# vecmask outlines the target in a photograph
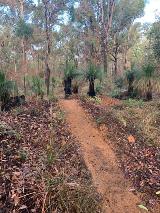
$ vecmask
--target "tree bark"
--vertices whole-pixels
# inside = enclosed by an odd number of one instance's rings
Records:
[[[89,88],[88,95],[92,97],[96,96],[94,85],[94,79],[91,78],[89,81]]]
[[[72,95],[72,87],[71,89],[72,85],[72,79],[70,78],[68,78],[64,80],[64,86],[65,96],[66,98],[71,95]]]
[[[22,66],[24,77],[24,93],[26,96],[26,79],[27,67],[27,63],[26,50],[26,46],[25,37],[23,36],[21,41],[22,51]],[[24,19],[24,0],[18,0],[19,4],[20,13],[20,17],[23,21]]]
[[[104,72],[107,73],[108,63],[107,57],[108,55],[108,45],[109,33],[112,23],[113,13],[115,5],[115,0],[108,0],[108,11],[107,9],[108,14],[107,23],[105,23],[105,18],[104,5],[104,1],[102,0],[100,0],[101,19],[101,45],[102,49],[103,61]]]
[[[47,96],[49,95],[50,87],[50,70],[49,63],[50,47],[50,34],[49,30],[48,9],[48,2],[45,0],[43,0],[43,2],[45,10],[45,24],[46,40],[46,49],[45,64],[45,82],[47,90]]]
[[[152,99],[152,87],[150,79],[147,86],[148,89],[146,93],[146,99],[147,101],[151,101]]]

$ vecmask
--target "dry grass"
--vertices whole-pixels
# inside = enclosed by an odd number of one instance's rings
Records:
[[[112,110],[115,115],[121,123],[125,126],[130,126],[133,128],[141,135],[145,138],[147,144],[152,145],[154,144],[159,146],[160,144],[160,133],[159,129],[160,121],[160,104],[158,101],[146,102],[132,100],[128,100],[123,102],[121,106],[115,107]]]

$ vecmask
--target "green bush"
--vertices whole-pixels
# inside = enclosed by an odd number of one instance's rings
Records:
[[[118,77],[120,78],[116,79],[115,83],[118,88],[122,89],[124,85],[124,78],[122,77]]]
[[[44,92],[44,80],[38,76],[32,76],[32,77],[28,79],[28,82],[30,86],[32,91],[36,96],[41,96],[39,97],[43,98]]]
[[[101,94],[103,90],[103,85],[100,83],[99,82],[96,86],[95,90],[97,94]]]
[[[124,100],[124,104],[128,107],[142,107],[144,105],[144,101],[142,100],[128,99],[126,100]]]
[[[2,71],[0,71],[0,101],[3,103],[5,103],[9,98],[11,94],[13,89],[14,89],[14,85],[12,81],[6,79],[5,73]]]

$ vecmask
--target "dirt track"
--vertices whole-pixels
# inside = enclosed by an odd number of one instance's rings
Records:
[[[104,200],[104,204],[103,206],[104,212],[111,213],[137,213],[142,211],[136,206],[141,203],[140,202],[139,198],[135,195],[129,190],[129,185],[124,178],[122,173],[118,166],[117,160],[115,155],[113,151],[109,145],[104,139],[102,135],[91,120],[89,119],[87,114],[79,104],[77,100],[62,100],[59,102],[61,107],[66,113],[66,117],[67,121],[70,126],[72,134],[77,138],[77,140],[80,144],[82,151],[84,159],[88,168],[92,175],[93,183],[97,189],[102,195]]]

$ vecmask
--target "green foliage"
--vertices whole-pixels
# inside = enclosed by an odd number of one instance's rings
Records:
[[[7,80],[4,72],[2,71],[0,71],[0,101],[4,102],[3,103],[8,100],[12,92],[14,86],[12,81]]]
[[[87,101],[92,102],[99,105],[99,103],[100,105],[102,101],[100,97],[94,96],[96,97],[87,97]]]
[[[56,153],[54,151],[53,147],[50,145],[47,146],[46,157],[46,162],[48,166],[52,165],[55,161],[57,156],[56,157]]]
[[[139,208],[144,210],[147,211],[149,210],[143,205],[141,204],[137,206],[139,207]]]
[[[124,100],[124,102],[125,106],[130,107],[142,107],[144,105],[144,101],[142,100],[129,99],[131,98],[127,99],[129,100]]]
[[[155,57],[159,62],[160,60],[160,20],[159,20],[154,23],[153,24],[150,31],[149,35],[149,39],[151,39],[152,49],[153,47],[153,52],[155,56]]]
[[[117,97],[118,95],[119,97],[120,91],[118,88],[113,88],[115,89],[112,89],[110,93],[108,95],[113,98]]]
[[[101,83],[97,83],[96,86],[95,90],[97,94],[101,94],[103,90],[103,85]]]
[[[56,86],[57,81],[56,80],[53,76],[51,79],[51,84],[53,90]]]
[[[21,161],[25,162],[27,159],[27,152],[24,150],[20,150],[19,153],[19,157]]]
[[[16,29],[15,27],[15,32],[16,36],[22,38],[24,37],[26,40],[30,38],[31,36],[32,38],[33,31],[32,27],[23,20],[21,18],[17,24]]]
[[[146,77],[146,78],[150,78],[154,76],[155,70],[155,66],[151,64],[146,64],[148,65],[143,66],[142,71],[142,75]]]
[[[117,87],[121,89],[122,87],[123,89],[124,81],[124,77],[120,77],[116,79],[115,83]]]
[[[102,81],[103,75],[102,69],[101,69],[97,66],[92,63],[90,63],[87,70],[86,75],[86,79],[89,80],[93,80],[97,79],[101,81]]]
[[[113,19],[113,28],[115,28],[115,30],[123,30],[128,27],[128,25],[132,24],[135,19],[142,16],[144,11],[145,4],[144,0],[120,0],[122,1],[118,1],[116,5],[114,14]]]
[[[72,182],[74,183],[68,183],[66,182],[64,177],[59,175],[59,178],[58,176],[54,178],[50,179],[47,180],[46,189],[47,193],[47,197],[46,201],[45,206],[48,212],[53,212],[56,208],[60,212],[66,212],[89,213],[94,213],[101,212],[101,209],[99,203],[100,199],[96,196],[96,194],[92,188],[87,186],[87,185],[82,186],[78,183]]]
[[[155,68],[156,67],[152,64],[147,64],[142,67],[142,70],[137,78],[136,83],[135,81],[135,86],[141,91],[146,94],[149,90],[153,91],[158,92],[160,91],[160,79],[157,75],[156,77]]]
[[[134,82],[134,81],[138,75],[138,71],[133,67],[133,68],[130,69],[132,70],[127,70],[125,73],[125,80],[127,81],[127,85],[129,82]]]
[[[28,82],[31,88],[33,93],[37,96],[39,96],[43,97],[44,93],[44,80],[38,76],[32,76],[29,80],[28,78]]]
[[[66,65],[64,71],[64,78],[65,80],[69,78],[72,79],[73,79],[79,76],[80,75],[80,71],[79,73],[76,67],[74,62],[72,61],[66,61]]]

